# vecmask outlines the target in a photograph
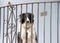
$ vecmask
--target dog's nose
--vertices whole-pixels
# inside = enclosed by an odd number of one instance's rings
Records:
[[[26,22],[29,23],[29,21]]]

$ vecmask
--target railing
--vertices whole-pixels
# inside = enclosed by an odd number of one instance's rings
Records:
[[[20,32],[21,32],[21,23],[19,21],[20,18],[19,17],[20,14],[22,14],[22,13],[28,13],[29,10],[30,10],[30,13],[33,13],[36,16],[34,17],[35,18],[35,22],[36,22],[35,25],[36,26],[36,31],[38,31],[36,32],[37,34],[38,43],[41,43],[39,39],[41,38],[39,35],[41,35],[41,34],[39,34],[39,32],[41,28],[40,28],[42,26],[40,25],[41,24],[40,21],[41,21],[39,13],[40,14],[40,12],[43,12],[43,15],[42,16],[45,16],[43,17],[43,42],[42,43],[47,43],[45,42],[46,40],[45,39],[46,39],[46,30],[45,29],[46,29],[46,16],[49,15],[50,18],[49,18],[50,21],[49,22],[51,23],[49,24],[49,29],[50,29],[49,31],[51,32],[49,33],[50,34],[50,39],[49,40],[51,41],[49,43],[52,43],[52,29],[53,29],[53,24],[52,24],[53,23],[52,21],[53,21],[53,18],[55,18],[55,17],[53,17],[53,13],[56,14],[53,12],[53,5],[54,5],[54,2],[56,6],[56,13],[58,13],[55,16],[58,16],[56,18],[57,23],[56,23],[56,29],[57,29],[57,32],[56,32],[57,33],[57,39],[56,39],[57,42],[56,43],[59,43],[59,26],[60,24],[59,24],[60,22],[59,21],[60,20],[59,17],[60,17],[60,13],[59,13],[60,12],[60,1],[53,1],[53,2],[33,2],[33,3],[22,3],[22,4],[15,4],[13,5],[9,1],[8,6],[2,6],[2,7],[0,7],[0,33],[1,35],[0,36],[1,36],[1,40],[2,42],[1,43],[18,43],[18,33],[19,32],[18,29],[20,29]],[[49,9],[50,9],[49,13],[46,10],[47,9],[47,6],[49,5],[50,6]],[[45,13],[44,12],[47,12],[46,14],[47,14],[47,15],[44,15]],[[43,8],[40,10],[40,7]],[[20,40],[20,43],[21,43],[21,40]],[[48,4],[48,5],[45,5]],[[30,7],[27,6],[30,6]],[[30,9],[28,10],[28,9]],[[24,12],[24,11],[26,11]],[[19,24],[20,23],[20,25]],[[31,7],[31,8],[30,7]],[[48,22],[48,21],[47,21]],[[19,23],[18,23],[19,22]],[[13,33],[14,32],[14,33]],[[15,39],[14,39],[15,38]]]

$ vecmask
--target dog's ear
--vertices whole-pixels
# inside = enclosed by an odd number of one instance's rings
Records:
[[[22,18],[22,14],[21,13],[19,17],[20,17],[21,20]]]
[[[34,14],[30,13],[28,13],[29,15],[29,17],[34,18]]]
[[[33,19],[34,18],[34,14],[32,14]]]
[[[20,20],[21,23],[22,21],[23,16],[22,18],[22,16],[24,15],[20,14],[19,16]]]

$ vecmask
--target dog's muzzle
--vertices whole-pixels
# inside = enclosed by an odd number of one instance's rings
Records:
[[[28,21],[26,21],[26,23],[31,23]]]

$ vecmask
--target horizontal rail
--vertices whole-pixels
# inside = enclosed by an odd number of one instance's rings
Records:
[[[32,4],[43,3],[55,3],[60,2],[60,1],[51,1],[47,2],[38,2],[26,3],[17,4],[13,4],[13,6],[20,5]],[[0,8],[7,7],[8,7],[8,5],[6,6],[1,6]]]

